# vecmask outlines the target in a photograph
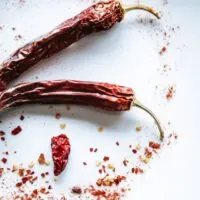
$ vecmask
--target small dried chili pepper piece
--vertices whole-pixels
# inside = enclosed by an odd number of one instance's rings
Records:
[[[64,170],[68,162],[68,160],[70,152],[70,144],[69,140],[67,136],[63,134],[60,135],[55,137],[54,136],[51,140],[52,156],[54,163],[54,175],[57,176],[61,174]]]
[[[11,133],[13,135],[18,135],[22,130],[23,129],[19,126],[18,126],[12,130]]]
[[[21,75],[25,71],[43,59],[48,58],[57,53],[90,34],[94,32],[105,31],[113,27],[113,25],[122,20],[126,12],[137,9],[144,10],[151,13],[159,19],[159,14],[151,8],[142,5],[124,6],[117,0],[110,0],[108,1],[102,1],[95,4],[86,9],[76,16],[63,22],[54,29],[48,33],[29,43],[17,50],[5,61],[0,65],[0,91],[2,91],[8,86],[9,82]]]
[[[28,103],[39,103],[46,104],[48,103],[65,104],[90,105],[104,109],[108,111],[125,111],[129,110],[134,106],[145,110],[148,114],[152,116],[159,129],[160,133],[160,139],[162,140],[164,137],[164,133],[160,125],[159,121],[153,113],[136,99],[132,88],[127,87],[114,84],[105,83],[97,82],[89,82],[69,80],[60,80],[56,81],[48,81],[29,83],[24,83],[12,88],[5,91],[0,94],[0,112],[7,108]]]

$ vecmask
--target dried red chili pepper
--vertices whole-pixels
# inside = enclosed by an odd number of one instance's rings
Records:
[[[81,39],[86,36],[94,32],[104,31],[110,29],[116,22],[120,22],[123,18],[125,13],[131,10],[138,9],[147,11],[159,18],[159,14],[151,8],[146,6],[141,5],[129,6],[124,6],[117,0],[108,0],[110,1],[96,3],[82,12],[76,16],[63,22],[54,29],[48,33],[33,41],[27,44],[16,51],[5,61],[0,66],[0,91],[2,91],[7,87],[8,83],[17,77],[25,71],[43,59],[50,57],[54,54],[60,51]]]
[[[101,108],[110,111],[125,111],[130,110],[132,106],[138,107],[144,110],[151,115],[154,119],[159,129],[160,133],[160,139],[162,140],[164,136],[164,132],[163,132],[158,119],[156,117],[152,112],[136,100],[134,93],[132,88],[121,86],[113,84],[97,82],[89,82],[69,80],[59,80],[55,81],[47,81],[30,83],[26,83],[20,84],[12,88],[5,91],[0,94],[0,112],[7,108],[28,103],[40,103],[45,104],[50,103],[63,104],[68,104],[89,105]]]
[[[54,136],[51,140],[52,156],[54,163],[54,175],[57,176],[61,174],[65,168],[68,162],[68,160],[70,152],[70,145],[69,140],[67,136],[63,134],[60,135],[55,137]]]

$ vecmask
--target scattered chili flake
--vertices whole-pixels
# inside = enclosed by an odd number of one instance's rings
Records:
[[[23,175],[24,177],[24,173],[25,169],[20,168],[18,171],[18,175],[22,177]]]
[[[161,145],[158,143],[151,141],[149,143],[149,147],[151,147],[153,149],[160,149]]]
[[[60,119],[61,118],[61,114],[60,113],[56,113],[55,117],[56,119]]]
[[[48,189],[51,190],[52,188],[51,184],[50,186],[49,184]]]
[[[117,140],[116,145],[119,146],[119,142]]]
[[[99,127],[98,130],[99,132],[103,132],[104,130],[104,128],[103,127]]]
[[[48,161],[47,162],[43,153],[41,153],[38,159],[38,163],[41,165],[45,165],[43,164],[48,165],[49,164]]]
[[[145,157],[149,159],[152,158],[153,155],[151,151],[147,148],[145,148],[145,152],[144,155],[147,156]]]
[[[5,132],[4,131],[0,131],[0,136],[4,136],[5,134]]]
[[[82,192],[82,189],[78,186],[74,186],[72,189],[72,193],[79,194],[83,193]]]
[[[21,122],[22,121],[23,121],[25,117],[22,115],[20,117]]]
[[[19,126],[18,126],[12,130],[11,133],[13,135],[18,135],[22,130],[23,129]]]
[[[163,46],[159,53],[161,55],[163,55],[167,50],[167,49],[164,45],[164,48]]]
[[[7,159],[5,158],[3,158],[1,159],[2,163],[6,164],[7,163]]]
[[[22,183],[25,184],[29,179],[29,177],[23,177],[22,179]]]
[[[123,159],[123,163],[125,167],[126,167],[129,162],[129,161],[125,159],[124,161]]]
[[[135,149],[134,149],[131,151],[135,154],[137,154],[137,150]]]
[[[4,141],[5,141],[5,137],[1,137],[1,140]]]
[[[139,174],[143,174],[144,173],[143,169],[142,169],[139,167],[134,167],[136,168],[132,168],[132,173],[137,174],[135,175]]]
[[[92,152],[95,150],[92,148],[89,149],[91,153]]]
[[[86,166],[88,164],[85,162],[83,162],[83,165]]]
[[[45,188],[41,188],[40,191],[40,193],[44,194],[46,191],[46,189]]]
[[[16,187],[21,187],[22,186],[22,182],[18,182],[17,184],[16,182]]]
[[[104,156],[103,161],[105,162],[109,161],[110,158],[108,156]]]
[[[4,171],[4,169],[2,168],[0,168],[0,177],[1,177]]]
[[[171,100],[173,97],[175,93],[175,89],[174,86],[170,86],[167,91],[166,95],[166,99],[169,100]]]
[[[98,150],[96,147],[94,150],[95,154]]]

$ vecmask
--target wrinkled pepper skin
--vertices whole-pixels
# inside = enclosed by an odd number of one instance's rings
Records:
[[[14,53],[5,61],[0,65],[0,92],[4,90],[10,82],[19,76],[25,71],[43,59],[50,57],[56,53],[57,53],[90,34],[95,32],[104,31],[110,29],[113,25],[122,20],[124,15],[124,11],[119,1],[115,0],[110,0],[106,2],[100,2],[93,5],[74,17],[65,21],[54,29],[48,33],[33,41],[27,44],[19,49]]]
[[[54,104],[67,104],[88,105],[104,109],[110,111],[124,111],[129,110],[133,104],[134,100],[134,93],[132,89],[128,87],[121,86],[113,84],[97,82],[92,82],[69,80],[59,80],[55,81],[46,81],[40,82],[26,83],[20,84],[1,93],[0,96],[0,111],[13,106],[21,105],[29,103]]]
[[[63,172],[67,165],[71,149],[71,145],[70,144],[69,139],[66,135],[62,134],[58,135],[60,136],[56,136],[51,139],[52,159],[53,157],[54,167],[54,175],[57,176],[61,174]]]

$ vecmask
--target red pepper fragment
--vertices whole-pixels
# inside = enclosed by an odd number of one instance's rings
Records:
[[[104,156],[104,159],[103,157],[104,162],[109,161],[110,158],[108,156]]]
[[[1,162],[2,160],[2,163],[6,164],[7,163],[7,159],[6,158],[2,158]]]
[[[54,175],[57,176],[61,174],[64,170],[68,162],[68,160],[70,152],[71,147],[70,144],[69,140],[67,136],[63,134],[60,135],[55,137],[54,136],[51,140],[52,156],[54,163]]]
[[[4,131],[0,131],[0,136],[4,136],[5,134],[5,132]]]
[[[78,186],[74,186],[72,189],[72,193],[79,194],[83,193],[82,192],[82,189]]]
[[[160,149],[161,145],[158,143],[156,143],[152,141],[149,142],[149,147],[151,147],[153,149],[158,149],[156,150]]]
[[[18,135],[22,130],[23,129],[19,126],[18,126],[10,132],[12,133],[10,134],[14,135]]]

